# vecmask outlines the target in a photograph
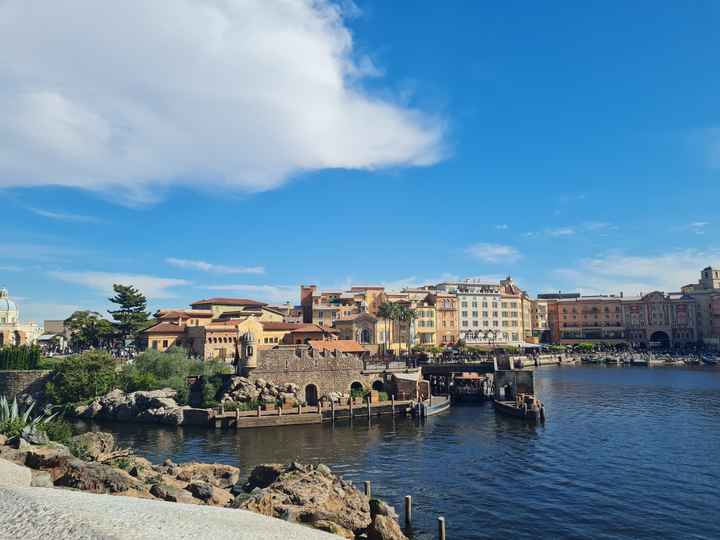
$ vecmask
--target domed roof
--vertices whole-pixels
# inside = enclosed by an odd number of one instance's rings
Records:
[[[17,306],[9,297],[7,289],[3,288],[0,288],[0,313],[14,312],[18,312]]]

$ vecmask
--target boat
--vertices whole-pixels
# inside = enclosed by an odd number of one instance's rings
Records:
[[[631,365],[636,366],[648,366],[648,361],[646,358],[638,356],[634,356],[631,360]]]
[[[649,367],[653,367],[664,366],[665,362],[662,358],[658,358],[654,356],[648,357],[647,364]]]
[[[544,423],[545,419],[545,411],[544,406],[540,400],[536,399],[533,395],[527,394],[519,394],[514,401],[502,400],[494,400],[495,409],[497,413],[520,418],[532,422]]]
[[[720,364],[720,358],[716,357],[705,356],[702,358],[702,362],[706,365],[713,366],[719,366]]]
[[[449,409],[451,405],[451,401],[450,396],[430,396],[430,398],[426,400],[417,403],[413,410],[413,414],[418,417],[422,418],[436,415]]]
[[[606,357],[605,361],[607,365],[613,365],[617,366],[618,365],[622,365],[622,359],[618,356],[610,356]]]

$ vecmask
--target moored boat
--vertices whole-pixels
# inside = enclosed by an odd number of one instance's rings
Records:
[[[422,418],[435,415],[450,409],[451,403],[450,396],[432,396],[427,400],[417,403],[413,411],[414,414]]]
[[[539,422],[543,423],[546,419],[544,406],[541,401],[536,398],[532,395],[526,394],[519,394],[514,401],[500,400],[494,400],[495,409],[497,413],[520,418],[533,422]]]

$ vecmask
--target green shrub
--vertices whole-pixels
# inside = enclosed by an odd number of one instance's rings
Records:
[[[245,411],[254,411],[263,404],[259,401],[255,400],[254,401],[244,402],[224,402],[223,407],[224,405],[225,411],[230,411],[230,412],[238,410],[242,412]]]
[[[85,353],[67,358],[62,361],[55,367],[45,388],[46,397],[52,404],[61,404],[74,403],[105,394],[118,387],[118,374],[114,360],[107,353],[96,351],[90,351]]]
[[[57,442],[66,445],[68,445],[71,439],[75,434],[75,430],[71,424],[62,418],[56,418],[42,426],[42,430],[46,433],[51,441]]]
[[[17,346],[13,345],[0,348],[0,370],[29,370],[40,369],[41,354],[39,348],[35,345],[30,346],[24,345]]]

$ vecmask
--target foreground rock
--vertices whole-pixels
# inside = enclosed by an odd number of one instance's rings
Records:
[[[241,495],[236,499],[238,507],[289,521],[309,524],[317,528],[348,538],[354,538],[366,534],[376,540],[401,540],[405,538],[387,505],[375,504],[374,508],[384,508],[384,515],[377,511],[373,516],[370,499],[350,484],[333,474],[326,465],[314,466],[294,463],[285,466],[277,465],[261,465],[254,470],[243,490],[250,493],[249,498]]]
[[[126,394],[121,390],[117,389],[97,399],[92,404],[75,407],[75,415],[81,418],[85,418],[120,421],[135,421],[175,425],[182,425],[184,417],[184,410],[188,408],[181,406],[174,400],[178,392],[169,388],[151,391],[139,391]]]
[[[127,455],[114,459],[118,452],[112,435],[104,433],[88,433],[72,438],[69,448],[59,444],[29,445],[23,451],[0,445],[0,481],[15,486],[28,486],[66,488],[95,493],[208,506],[239,508],[301,524],[345,538],[366,538],[370,540],[404,540],[395,512],[390,506],[376,499],[371,500],[324,465],[313,466],[296,463],[285,465],[267,464],[256,467],[245,482],[240,482],[240,470],[229,465],[196,463],[176,464],[169,460],[160,465],[154,465],[142,457]],[[16,463],[7,461],[8,457]]]

